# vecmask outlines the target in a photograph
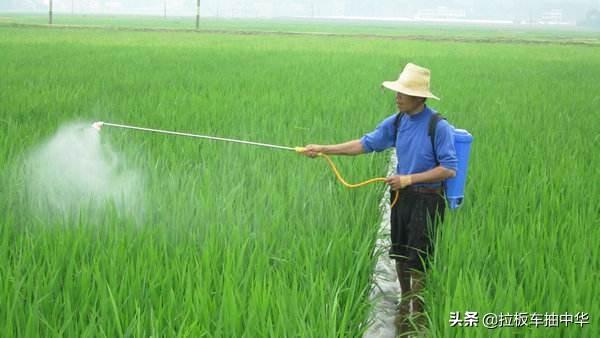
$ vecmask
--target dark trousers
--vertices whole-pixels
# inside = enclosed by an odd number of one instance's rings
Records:
[[[427,258],[433,254],[436,228],[443,220],[445,209],[445,199],[441,194],[433,193],[418,192],[411,189],[401,189],[397,202],[392,209],[391,216],[391,239],[392,245],[389,254],[392,259],[403,260],[408,269],[414,269],[420,271],[424,271],[427,264]],[[390,198],[394,199],[394,193],[392,193]]]

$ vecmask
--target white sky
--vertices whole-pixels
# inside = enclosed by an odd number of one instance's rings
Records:
[[[551,17],[553,13],[561,13],[556,17],[563,21],[583,20],[590,9],[600,9],[600,0],[436,0],[226,0],[201,0],[201,16],[238,17],[280,17],[284,16],[327,17],[350,16],[391,18],[400,17],[409,18],[424,17],[510,20],[538,20]],[[52,0],[55,13],[75,13],[163,15],[166,3],[167,16],[195,16],[196,0]],[[0,0],[0,12],[42,12],[47,11],[49,0]],[[550,12],[553,10],[560,10],[560,12]]]

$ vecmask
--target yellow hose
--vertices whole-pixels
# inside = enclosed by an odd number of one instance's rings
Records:
[[[328,155],[322,153],[318,153],[318,156],[323,157],[328,163],[337,178],[345,187],[350,188],[355,188],[364,186],[372,183],[379,182],[385,182],[386,178],[385,177],[373,178],[359,183],[353,184],[346,182],[339,172],[337,168],[331,159]],[[397,190],[391,205],[392,209],[397,202],[399,194]],[[302,147],[297,147],[294,149],[298,152],[301,152],[305,149]]]

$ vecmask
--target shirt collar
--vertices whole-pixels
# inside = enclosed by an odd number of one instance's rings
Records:
[[[410,120],[413,121],[418,121],[427,117],[431,114],[431,109],[426,105],[425,105],[423,110],[420,112],[414,115],[405,114],[408,115]]]

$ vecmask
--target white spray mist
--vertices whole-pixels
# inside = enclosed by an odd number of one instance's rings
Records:
[[[37,211],[72,215],[83,211],[93,213],[99,213],[110,203],[116,208],[119,215],[139,218],[143,208],[143,179],[139,172],[128,167],[122,156],[113,151],[109,144],[100,140],[100,132],[89,124],[81,123],[73,123],[60,128],[57,133],[46,142],[30,153],[25,162],[26,184],[30,202]]]

